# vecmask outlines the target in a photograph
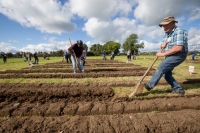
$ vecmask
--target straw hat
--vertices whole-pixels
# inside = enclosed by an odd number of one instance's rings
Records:
[[[173,21],[176,23],[178,23],[178,20],[177,22],[173,16],[169,16],[169,17],[164,18],[162,21],[159,25],[161,27],[164,25],[166,25]]]

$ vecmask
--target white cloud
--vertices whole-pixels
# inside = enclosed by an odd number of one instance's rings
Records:
[[[33,52],[31,53],[36,52],[42,51],[44,52],[48,52],[62,50],[67,50],[70,46],[69,41],[63,42],[56,42],[55,40],[55,42],[44,44],[38,44],[36,45],[30,44],[25,47],[24,46],[21,50],[20,48],[20,51],[29,52]]]
[[[81,17],[89,18],[93,17],[98,18],[102,20],[109,20],[110,16],[114,15],[116,14],[115,10],[116,2],[113,0],[108,0],[110,1],[104,0],[86,0],[82,1],[78,0],[70,0],[70,4],[72,8],[71,9],[72,13],[76,14]]]
[[[189,39],[188,43],[189,47],[189,51],[194,50],[195,50],[195,49],[200,51],[200,30],[196,30],[198,29],[192,27],[192,29],[191,27],[188,33],[188,37]]]
[[[17,22],[26,27],[33,27],[42,32],[49,33],[53,33],[60,34],[64,32],[69,32],[73,31],[76,27],[71,21],[72,13],[70,13],[70,8],[67,2],[63,7],[61,3],[56,0],[21,0],[13,1],[1,0],[0,3],[0,12],[12,20],[16,21]]]
[[[0,44],[0,48],[1,48],[0,52],[2,52],[9,53],[7,52],[15,53],[19,51],[19,49],[17,49],[17,48],[12,46],[12,45],[7,43],[1,42]]]
[[[197,10],[199,15],[199,11],[200,1],[198,0],[189,0],[191,1],[185,0],[175,0],[177,1],[171,0],[152,0],[154,1],[146,0],[136,0],[138,1],[138,5],[135,10],[134,12],[134,16],[143,23],[148,26],[151,25],[158,25],[164,17],[170,16],[174,16],[178,18],[180,15],[189,16],[190,12],[194,12],[192,11]],[[197,14],[195,18],[199,20],[200,16],[198,15]]]
[[[151,43],[144,40],[139,41],[142,42],[145,44],[145,48],[144,49],[140,49],[141,52],[150,52],[151,51],[152,52],[156,52],[160,51],[160,43]]]
[[[81,30],[94,39],[92,40],[87,40],[86,43],[89,48],[92,44],[97,43],[103,44],[109,41],[116,41],[122,44],[129,35],[133,33],[137,34],[140,40],[145,41],[145,51],[159,50],[160,41],[162,38],[164,32],[158,25],[164,17],[171,15],[176,17],[175,18],[179,21],[178,26],[183,26],[186,24],[200,19],[200,0],[162,0],[163,1],[157,0],[104,0],[70,0],[62,4],[57,0],[15,0],[11,1],[5,0],[0,0],[0,13],[17,22],[26,27],[34,28],[44,33],[43,36],[46,43],[41,43],[30,45],[30,40],[28,45],[19,50],[27,51],[34,49],[38,51],[49,51],[65,49],[69,46],[69,41],[57,41],[59,37],[55,37],[47,33],[61,34],[66,32],[70,33],[76,29],[76,25],[81,25]],[[199,29],[195,27],[190,29],[189,34],[189,45],[199,45]],[[16,47],[9,46],[12,49]],[[19,39],[11,39],[15,41]]]
[[[85,43],[88,47],[89,49],[93,44],[89,41]]]
[[[193,10],[192,11],[190,15],[190,18],[187,20],[192,21],[199,19],[200,17],[200,8],[197,8]]]
[[[117,41],[122,42],[122,40],[125,40],[129,35],[133,33],[135,28],[136,28],[135,20],[130,20],[126,18],[117,18],[114,20],[110,22],[104,21],[99,21],[95,18],[90,18],[86,24],[85,22],[85,25],[83,29],[88,35],[100,41],[98,42],[104,42],[104,43],[111,40],[113,41]]]
[[[71,9],[72,13],[77,15],[83,18],[89,19],[92,18],[96,18],[99,20],[104,21],[108,21],[113,17],[117,15],[126,16],[134,11],[132,11],[132,5],[133,7],[136,3],[135,1],[131,0],[83,0],[85,1],[77,0],[70,0]]]
[[[55,42],[56,38],[57,37],[50,37],[48,40],[50,43]]]

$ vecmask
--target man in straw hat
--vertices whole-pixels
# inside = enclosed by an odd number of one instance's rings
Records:
[[[165,49],[165,52],[159,52],[155,55],[158,57],[165,57],[165,59],[160,63],[158,68],[154,74],[151,79],[148,83],[143,83],[144,87],[149,91],[153,89],[157,84],[162,76],[164,77],[167,82],[171,85],[172,89],[173,90],[167,90],[167,92],[169,92],[177,94],[181,96],[184,96],[185,93],[181,86],[179,85],[172,75],[172,72],[174,68],[180,64],[186,59],[188,50],[188,35],[186,31],[178,28],[177,27],[174,23],[178,23],[173,16],[169,16],[169,17],[164,18],[160,24],[159,25],[161,28],[162,26],[165,33],[163,40],[161,44],[161,49]]]

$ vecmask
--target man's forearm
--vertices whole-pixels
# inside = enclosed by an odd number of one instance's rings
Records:
[[[172,47],[172,49],[170,49],[170,50],[165,52],[165,56],[168,56],[182,51],[183,46],[180,45]]]

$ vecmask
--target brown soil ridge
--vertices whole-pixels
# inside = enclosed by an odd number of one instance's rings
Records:
[[[123,71],[125,72],[121,71],[111,72],[110,71],[106,72],[102,72],[96,73],[97,72],[91,73],[87,73],[87,70],[86,73],[75,73],[77,74],[71,73],[41,73],[37,74],[39,73],[33,74],[35,73],[30,74],[16,73],[11,74],[11,73],[5,75],[1,75],[0,78],[0,79],[17,78],[90,78],[107,77],[117,77],[134,76],[141,76],[145,73],[144,72],[143,70],[139,71],[136,71],[138,72],[132,71]],[[152,70],[146,75],[149,76],[147,75],[152,75],[154,72],[154,70]]]
[[[0,132],[27,132],[34,133],[32,132],[54,133],[95,133],[152,133],[150,132],[159,133],[176,133],[174,132],[183,133],[196,133],[200,132],[200,122],[199,124],[200,116],[200,110],[183,110],[181,111],[176,111],[157,113],[153,112],[145,113],[123,114],[113,115],[102,115],[94,116],[90,115],[86,116],[76,116],[72,117],[68,116],[58,117],[35,117],[37,116],[29,117],[22,117],[0,118]]]
[[[114,87],[121,87],[119,86],[128,87],[133,87],[140,81],[136,80],[132,80],[134,81],[126,81],[110,82],[111,81],[97,82],[94,81],[90,82],[82,83],[74,81],[75,82],[59,83],[2,83],[0,84],[0,88],[1,88],[0,92],[1,94],[3,89],[7,90],[13,88],[17,90],[18,89],[24,88],[28,89],[37,88],[52,88],[69,87],[79,87],[77,86],[86,87],[90,87],[88,88],[97,87],[107,87],[105,86]],[[179,79],[176,81],[180,84],[196,84],[200,83],[200,79],[196,78],[198,79]],[[168,83],[163,79],[161,79],[158,84],[159,85],[168,85]],[[144,82],[147,82],[145,79]]]
[[[95,64],[90,64],[92,65],[86,64],[86,67],[129,67],[134,66],[132,67],[138,66],[140,65],[128,64],[123,64],[119,63],[121,64],[104,64],[100,65],[99,63],[99,65]],[[59,65],[53,64],[55,65],[40,65],[30,66],[23,69],[26,69],[33,68],[31,69],[36,68],[71,68],[72,70],[72,65],[61,65],[57,64]]]
[[[39,86],[32,88],[24,88],[16,89],[14,86],[10,88],[5,88],[1,89],[0,94],[0,114],[3,118],[8,115],[11,116],[17,116],[21,115],[26,116],[38,116],[36,115],[45,116],[51,116],[74,115],[97,115],[102,114],[106,115],[117,114],[121,114],[145,112],[158,111],[170,111],[186,109],[200,109],[200,96],[194,96],[174,97],[168,96],[158,98],[146,99],[135,99],[121,98],[115,99],[114,95],[114,91],[109,87],[83,87],[79,86],[75,87],[49,87],[51,88]]]
[[[45,68],[44,70],[44,68],[40,69],[36,68],[38,69],[34,69],[30,68],[32,69],[16,70],[10,70],[0,71],[0,74],[18,73],[72,73],[72,68],[62,68],[64,69],[56,68],[50,68],[52,69],[48,68],[50,69]],[[92,67],[94,68],[87,68],[84,70],[88,72],[86,73],[97,72],[110,72],[114,71],[112,72],[121,71],[129,71],[127,72],[133,71],[137,72],[138,71],[144,71],[148,69],[145,67],[134,67],[128,68],[130,67],[125,68],[127,67],[123,68],[125,67],[115,68],[96,68]],[[152,72],[154,70],[155,72],[155,69],[151,69]]]
[[[140,65],[128,64],[123,64],[119,63],[121,64],[104,64],[100,65],[99,63],[99,65],[95,64],[88,65],[87,63],[85,66],[87,68],[100,68],[104,67],[108,68],[117,67],[117,68],[122,67],[132,67],[136,68],[137,67],[141,67]],[[53,64],[51,65],[39,65],[31,66],[23,68],[24,69],[42,69],[47,68],[45,69],[54,68],[58,69],[63,68],[71,68],[72,70],[72,65],[63,65],[57,64],[59,65]]]

